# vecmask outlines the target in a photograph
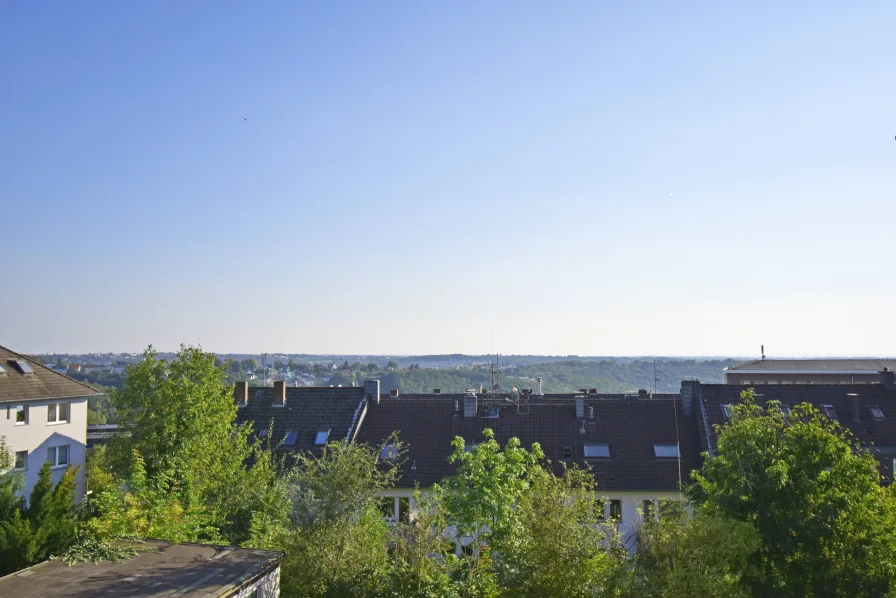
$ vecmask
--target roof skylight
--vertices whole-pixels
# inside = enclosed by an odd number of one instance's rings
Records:
[[[386,460],[390,460],[396,458],[398,454],[398,447],[393,444],[385,444],[380,453],[380,458]]]
[[[655,456],[658,458],[679,458],[679,452],[678,445],[674,444],[655,444],[653,445]]]
[[[289,430],[286,434],[284,440],[284,445],[291,445],[289,446],[295,445],[296,441],[296,435],[297,435],[295,431]]]
[[[608,444],[584,444],[584,458],[610,458],[609,446]]]
[[[317,446],[326,445],[330,431],[329,428],[325,430],[317,430],[314,443]]]
[[[21,373],[26,374],[33,373],[33,369],[31,367],[29,363],[24,360],[18,359],[13,359],[15,360],[10,360]]]

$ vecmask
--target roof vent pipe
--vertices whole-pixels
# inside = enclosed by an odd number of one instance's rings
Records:
[[[544,394],[542,390],[542,378],[538,376],[537,381],[538,386],[537,389],[537,395],[542,395]]]
[[[594,417],[594,408],[593,406],[589,406],[588,409],[588,417],[589,419],[593,419]]]

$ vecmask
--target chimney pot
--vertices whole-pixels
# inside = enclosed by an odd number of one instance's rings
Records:
[[[286,387],[284,381],[280,380],[281,381],[274,381],[273,386],[273,405],[278,406],[285,406],[286,402]]]
[[[542,395],[544,394],[542,390],[542,378],[538,376],[537,381],[538,386],[537,389],[537,395]]]
[[[391,389],[390,394],[391,397],[398,397],[399,395],[399,390],[397,389]]]
[[[248,397],[248,381],[240,381],[235,383],[233,393],[234,403],[239,407],[246,406]]]

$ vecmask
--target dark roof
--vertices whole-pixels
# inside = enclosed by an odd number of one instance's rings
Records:
[[[272,440],[278,444],[290,430],[296,432],[295,446],[283,448],[295,450],[308,450],[314,447],[315,436],[318,430],[330,430],[329,441],[349,439],[354,433],[365,408],[364,387],[286,387],[286,407],[273,406],[273,387],[249,387],[248,404],[238,409],[237,423],[251,422],[256,435],[267,430],[273,420],[273,431]]]
[[[70,398],[96,395],[101,393],[84,384],[52,370],[23,355],[4,347],[0,345],[0,366],[4,371],[0,376],[0,403],[53,398]],[[32,373],[24,373],[14,365],[14,360],[22,360],[30,366]]]
[[[105,596],[150,598],[174,595],[188,597],[220,596],[246,585],[278,566],[283,555],[278,552],[195,544],[172,544],[168,542],[149,540],[140,548],[155,552],[142,552],[129,560],[118,563],[103,561],[98,564],[85,563],[69,566],[58,560],[47,561],[0,579],[0,595],[22,598],[45,598],[63,596],[78,598]]]
[[[825,370],[834,371],[866,371],[870,373],[879,372],[887,366],[891,371],[896,369],[896,359],[883,359],[875,358],[873,359],[763,359],[746,362],[730,367],[728,371],[780,370],[791,371],[800,370],[821,371]]]
[[[833,385],[758,385],[754,387],[759,404],[774,400],[791,407],[803,403],[809,403],[820,410],[827,404],[833,407],[838,422],[852,433],[860,443],[879,455],[883,475],[892,480],[892,458],[885,456],[891,453],[896,457],[896,390],[889,390],[882,384]],[[700,384],[700,390],[704,404],[712,446],[716,447],[716,434],[713,426],[726,423],[722,405],[739,402],[744,386],[713,384]],[[875,419],[870,411],[872,404],[881,410],[884,420]],[[701,445],[705,448],[707,442],[701,425]],[[857,423],[854,419],[854,400],[858,402]]]
[[[565,462],[591,466],[599,489],[678,489],[679,468],[677,459],[656,459],[653,450],[653,443],[672,444],[680,441],[681,473],[684,480],[697,465],[698,454],[691,420],[682,415],[680,401],[666,394],[664,398],[603,398],[599,395],[585,398],[585,433],[580,432],[583,420],[575,417],[575,400],[573,395],[554,395],[551,399],[531,398],[527,408],[519,408],[505,400],[497,418],[487,418],[483,398],[479,397],[477,417],[463,417],[463,395],[413,395],[381,398],[379,405],[370,407],[358,436],[358,442],[379,445],[395,430],[408,446],[399,487],[428,486],[453,473],[455,467],[448,463],[452,440],[459,435],[469,442],[483,441],[482,429],[491,428],[502,445],[515,436],[527,448],[537,441],[548,459],[560,470],[560,461],[564,461],[564,447],[571,449],[572,458]],[[584,444],[610,444],[610,459],[584,459]],[[594,407],[594,419],[588,419],[588,407]]]

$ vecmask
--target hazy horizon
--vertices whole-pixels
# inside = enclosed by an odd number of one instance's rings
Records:
[[[712,2],[550,5],[536,2],[311,4],[280,1],[265,3],[8,3],[0,9],[0,53],[6,84],[0,103],[0,196],[7,201],[0,227],[7,285],[0,295],[0,343],[20,352],[140,352],[148,343],[168,352],[184,342],[216,351],[388,354],[758,355],[761,343],[769,356],[894,355],[896,279],[888,262],[896,219],[895,3],[769,2],[722,6]]]

